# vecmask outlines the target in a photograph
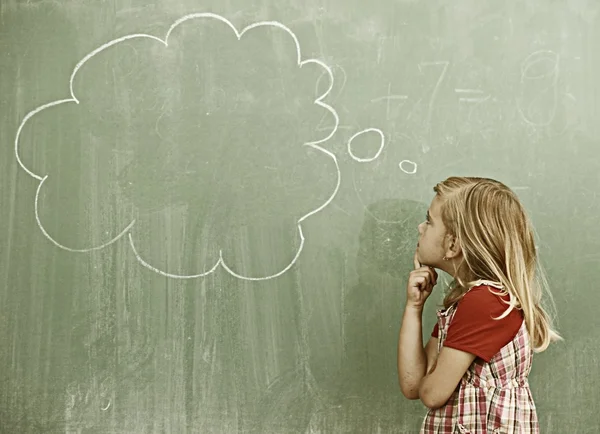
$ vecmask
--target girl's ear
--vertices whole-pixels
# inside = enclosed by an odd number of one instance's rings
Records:
[[[460,245],[456,236],[447,233],[446,240],[446,252],[445,256],[449,259],[459,256],[462,252]]]

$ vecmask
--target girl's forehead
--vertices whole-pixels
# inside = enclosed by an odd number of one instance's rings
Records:
[[[431,215],[438,216],[440,211],[441,205],[441,199],[436,195],[433,199],[430,205],[429,210],[430,217]]]

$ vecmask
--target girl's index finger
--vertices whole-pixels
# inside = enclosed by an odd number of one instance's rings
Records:
[[[422,267],[418,259],[417,250],[415,250],[414,258],[414,269],[416,270]]]

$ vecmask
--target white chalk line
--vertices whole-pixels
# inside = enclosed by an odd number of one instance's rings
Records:
[[[542,49],[533,52],[527,56],[521,65],[521,80],[526,79],[534,80],[535,79],[544,78],[550,76],[547,74],[541,74],[528,76],[527,73],[529,69],[530,69],[538,63],[545,61],[552,60],[549,58],[553,56],[555,65],[553,69],[556,69],[558,65],[560,56],[559,54],[551,50],[546,50]],[[530,59],[535,56],[539,56],[538,60],[532,60]],[[543,56],[548,55],[550,56]]]
[[[43,234],[54,244],[58,247],[71,252],[88,252],[104,248],[114,243],[127,233],[130,245],[138,262],[148,269],[166,277],[184,279],[203,277],[215,271],[220,265],[233,276],[245,280],[266,280],[275,278],[285,273],[296,263],[303,249],[304,243],[304,237],[301,224],[304,220],[322,210],[332,202],[339,190],[341,183],[341,172],[336,155],[318,145],[332,138],[339,127],[339,115],[333,107],[323,102],[334,87],[334,77],[330,67],[318,59],[310,59],[302,60],[300,43],[295,34],[287,27],[281,23],[274,21],[264,21],[255,23],[246,27],[240,32],[228,19],[213,13],[195,13],[184,16],[175,21],[166,34],[165,39],[146,34],[132,34],[112,40],[92,51],[77,63],[70,77],[69,84],[71,98],[51,102],[38,107],[27,114],[19,126],[15,139],[15,154],[18,164],[26,173],[40,182],[36,193],[35,204],[36,221]],[[334,116],[335,124],[331,132],[323,139],[316,141],[304,143],[305,146],[313,147],[333,159],[335,164],[338,178],[335,189],[329,198],[324,204],[300,218],[297,223],[301,241],[299,248],[289,265],[277,273],[269,276],[261,277],[252,277],[240,275],[231,269],[225,262],[221,250],[219,259],[212,269],[203,273],[192,275],[179,275],[168,273],[153,266],[144,260],[137,251],[131,233],[135,224],[135,219],[116,237],[104,244],[86,249],[73,249],[60,244],[50,236],[41,223],[38,212],[38,201],[41,188],[48,176],[38,175],[24,165],[19,154],[19,141],[23,127],[33,116],[48,108],[69,102],[79,103],[73,89],[73,84],[78,71],[93,57],[110,47],[124,41],[142,38],[152,39],[161,43],[167,48],[169,37],[175,28],[187,20],[205,18],[215,19],[222,22],[231,28],[239,40],[249,31],[256,28],[268,26],[275,27],[283,30],[291,36],[296,46],[297,63],[299,67],[313,63],[318,65],[325,69],[330,79],[330,85],[326,92],[313,103],[327,110]]]
[[[417,172],[418,164],[410,160],[403,160],[399,163],[399,167],[404,173],[409,174],[411,175],[416,173]],[[409,171],[405,170],[403,166],[405,164],[409,164],[413,166],[413,170],[411,171]]]
[[[455,88],[455,92],[457,93],[466,94],[483,94],[483,91],[478,89],[471,89],[459,88]]]
[[[366,162],[371,162],[377,159],[381,154],[384,148],[385,144],[385,135],[380,129],[376,128],[368,128],[358,132],[352,136],[349,140],[347,145],[347,149],[349,154],[355,161],[363,163]],[[358,137],[362,135],[371,132],[379,134],[380,138],[380,145],[377,152],[373,157],[367,158],[362,158],[358,157],[353,153],[352,148],[352,142]]]
[[[101,245],[90,248],[82,249],[74,249],[63,245],[59,243],[48,234],[40,220],[39,213],[39,194],[44,183],[48,178],[48,174],[45,177],[41,179],[36,192],[34,206],[36,221],[43,235],[58,247],[69,252],[84,253],[102,249],[112,244],[122,237],[132,229],[135,224],[135,220],[132,220],[132,222],[114,238],[107,242]]]
[[[209,271],[193,275],[180,275],[168,273],[153,266],[144,260],[136,249],[131,232],[128,235],[130,245],[135,256],[139,263],[148,269],[160,275],[171,278],[178,279],[192,279],[206,276],[212,273],[221,265],[222,261],[222,257],[220,254],[220,258],[216,263]]]
[[[529,119],[528,116],[523,109],[521,100],[517,98],[516,102],[517,109],[523,121],[533,127],[547,127],[553,122],[557,114],[558,100],[558,92],[557,83],[560,72],[559,67],[560,55],[551,50],[539,50],[528,55],[521,65],[521,85],[523,85],[525,80],[534,80],[548,78],[552,78],[553,103],[548,118],[545,122],[535,122]],[[551,55],[554,59],[554,64],[551,70],[552,74],[541,74],[530,76],[527,75],[528,70],[538,63],[545,61],[550,60],[550,57],[544,55]],[[539,96],[531,101],[527,108],[531,107],[546,91],[547,89]],[[530,60],[537,55],[543,55],[536,60]]]
[[[423,62],[418,65],[420,71],[422,66],[436,66],[443,65],[442,71],[438,78],[435,85],[431,96],[429,101],[426,122],[428,133],[428,138],[431,142],[431,129],[432,131],[431,123],[435,102],[437,98],[437,95],[446,75],[447,70],[451,62],[445,61],[434,61],[432,62]],[[423,141],[422,148],[422,152],[425,153],[429,152],[430,148],[429,144]]]
[[[286,272],[293,267],[293,266],[297,261],[303,249],[305,238],[302,229],[301,224],[298,224],[298,230],[301,240],[299,248],[295,256],[290,263],[290,264],[276,274],[270,276],[257,278],[255,277],[248,277],[237,274],[232,269],[228,267],[224,260],[222,260],[222,252],[221,255],[221,264],[225,270],[233,276],[245,280],[256,281],[260,281],[272,279],[278,277],[282,275]]]
[[[459,98],[459,102],[476,103],[481,103],[485,102],[491,98],[491,95],[486,96],[488,97],[476,98],[467,98],[463,97]]]
[[[386,96],[383,96],[375,98],[369,101],[373,103],[383,101],[390,101],[395,100],[404,101],[408,99],[408,96],[404,95],[390,95]]]
[[[15,139],[15,155],[18,163],[23,170],[32,177],[36,179],[41,182],[43,181],[43,177],[34,173],[25,166],[20,157],[19,152],[19,141],[23,127],[28,120],[38,113],[46,109],[66,103],[76,101],[72,99],[65,99],[52,102],[41,106],[28,113],[24,118],[18,128]]]

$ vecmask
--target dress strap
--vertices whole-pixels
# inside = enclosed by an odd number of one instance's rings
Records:
[[[504,289],[503,284],[502,286],[499,282],[481,279],[475,282],[471,285],[469,289],[479,286],[484,285],[492,286],[498,289]]]

